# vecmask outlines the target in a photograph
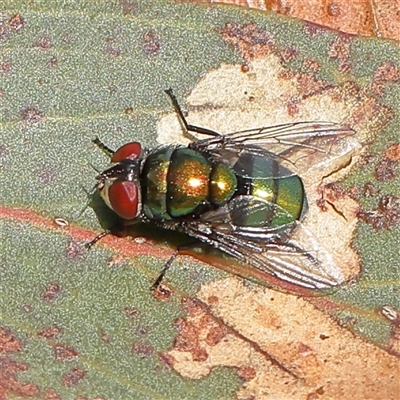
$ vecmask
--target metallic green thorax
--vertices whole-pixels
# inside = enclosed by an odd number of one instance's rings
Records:
[[[213,207],[225,204],[233,195],[237,186],[236,176],[231,168],[224,163],[211,161],[199,152],[188,148],[163,147],[150,154],[146,160],[142,175],[142,183],[144,199],[144,211],[148,218],[170,220],[190,214],[195,213],[200,206],[206,206]]]
[[[142,186],[144,202],[144,211],[147,217],[160,220],[170,220],[214,208],[222,206],[234,197],[240,195],[246,195],[247,208],[253,212],[244,212],[241,216],[233,216],[232,223],[243,226],[261,226],[280,227],[301,219],[307,208],[303,184],[299,177],[280,164],[275,159],[249,154],[240,157],[233,168],[222,162],[211,159],[207,155],[189,148],[178,148],[170,146],[156,149],[146,159],[142,174]]]

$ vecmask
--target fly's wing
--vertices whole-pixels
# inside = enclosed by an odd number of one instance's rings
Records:
[[[206,151],[216,158],[224,160],[234,167],[239,158],[245,157],[245,155],[272,159],[293,169],[299,175],[311,165],[316,166],[347,152],[356,145],[354,141],[348,139],[355,134],[353,130],[346,126],[330,122],[295,122],[280,125],[240,131],[196,141],[191,143],[190,147],[200,151]],[[275,176],[271,170],[271,178],[279,178],[283,175]]]
[[[187,234],[213,246],[226,253],[248,264],[250,268],[254,268],[270,274],[288,282],[304,287],[314,289],[323,289],[339,285],[344,279],[340,271],[334,263],[321,262],[319,258],[321,251],[311,240],[306,243],[302,241],[301,245],[289,239],[289,233],[297,229],[302,229],[300,224],[294,223],[281,227],[277,230],[268,228],[267,223],[263,222],[250,226],[243,224],[243,218],[257,220],[259,211],[267,213],[287,212],[276,205],[250,196],[237,196],[226,205],[214,211],[206,212],[198,219],[186,224],[183,228]]]

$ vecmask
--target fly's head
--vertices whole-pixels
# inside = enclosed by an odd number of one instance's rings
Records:
[[[125,220],[134,220],[140,217],[142,210],[142,201],[139,175],[141,162],[143,158],[143,152],[140,143],[136,142],[132,142],[124,145],[115,152],[113,154],[111,158],[112,165],[101,173],[96,177],[97,181],[96,188],[107,205],[110,208],[120,217]]]

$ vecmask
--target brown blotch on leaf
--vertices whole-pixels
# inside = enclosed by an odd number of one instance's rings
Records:
[[[328,211],[327,203],[333,208],[333,203],[337,202],[337,201],[346,197],[346,192],[337,182],[333,182],[325,185],[323,185],[318,188],[318,192],[321,197],[317,200],[317,204],[319,208],[323,211]]]
[[[210,346],[214,346],[216,345],[227,335],[228,331],[226,326],[222,325],[217,325],[219,326],[211,327],[206,337],[206,343]]]
[[[45,396],[44,400],[62,400],[62,398],[58,396],[55,390],[49,388],[45,390]]]
[[[198,300],[193,298],[185,297],[183,298],[182,299],[182,305],[184,309],[191,317],[202,314],[208,311],[208,309],[206,305]]]
[[[384,229],[388,229],[399,224],[400,222],[400,198],[396,196],[392,195],[385,195],[379,200],[378,207],[372,210],[368,211],[364,210],[360,210],[357,215],[359,219],[374,227],[377,230]]]
[[[10,329],[4,327],[0,327],[0,353],[17,352],[21,350],[22,348],[22,344],[12,333]]]
[[[384,156],[386,158],[393,161],[400,161],[400,145],[399,143],[389,146],[386,150]]]
[[[150,345],[146,343],[141,343],[137,342],[139,343],[134,343],[132,346],[132,352],[137,355],[141,358],[148,358],[152,356],[154,352],[154,348]]]
[[[21,14],[18,13],[14,15],[9,19],[8,24],[9,29],[13,32],[17,32],[24,28],[25,24],[24,20],[21,15]]]
[[[271,53],[274,46],[274,41],[272,35],[268,32],[254,24],[249,24],[243,25],[228,23],[220,31],[220,32],[225,40],[232,45],[240,52],[245,60],[256,58],[264,57]]]
[[[374,74],[372,86],[372,89],[377,95],[382,96],[384,93],[384,85],[389,82],[395,83],[400,82],[400,72],[397,65],[392,62],[384,62],[377,68]]]
[[[46,339],[52,339],[62,333],[62,329],[56,326],[52,326],[52,327],[44,329],[38,332],[38,336],[43,338]]]
[[[46,301],[52,301],[56,299],[60,295],[61,289],[60,285],[57,283],[52,283],[48,285],[47,285],[43,293],[42,294],[42,298]]]
[[[137,1],[120,0],[119,3],[121,6],[123,15],[137,15],[138,11],[138,6]]]
[[[44,115],[41,111],[36,108],[32,107],[29,107],[22,109],[20,113],[21,119],[32,125],[37,124],[44,121],[45,119]]]
[[[160,39],[157,34],[152,30],[148,30],[150,31],[145,32],[142,39],[143,51],[145,55],[149,56],[153,56],[158,55],[159,52],[161,47],[160,40]]]
[[[375,176],[378,181],[387,181],[395,178],[396,176],[396,172],[397,168],[399,162],[386,159],[384,159],[375,166]]]
[[[328,53],[329,57],[338,61],[340,70],[343,72],[350,70],[350,43],[351,43],[348,37],[338,36],[332,43],[329,48]]]
[[[64,385],[68,387],[73,386],[77,384],[85,378],[86,374],[86,372],[80,368],[78,367],[74,367],[76,368],[73,368],[62,376],[62,381]]]
[[[175,327],[179,330],[179,335],[175,338],[174,346],[176,350],[186,352],[190,352],[194,361],[204,361],[208,359],[208,354],[206,350],[200,346],[200,342],[199,338],[200,330],[196,325],[183,319],[184,318],[180,318],[175,322]]]
[[[39,393],[39,387],[32,383],[21,383],[18,379],[18,373],[22,371],[26,371],[28,368],[27,364],[15,361],[5,357],[0,357],[0,399],[4,400],[8,399],[7,393],[11,391],[15,397],[15,395],[24,397],[27,396],[33,396]]]
[[[289,47],[285,48],[281,55],[282,58],[284,62],[288,62],[296,58],[298,54],[298,51],[292,47]]]
[[[239,368],[237,372],[239,377],[240,378],[245,381],[249,381],[255,378],[257,374],[255,369],[249,366],[245,366],[240,368]]]
[[[65,361],[69,361],[77,357],[78,357],[78,352],[74,349],[73,348],[63,344],[59,343],[53,345],[53,350],[55,358],[59,360]]]

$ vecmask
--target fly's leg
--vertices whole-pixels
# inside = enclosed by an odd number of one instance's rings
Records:
[[[163,269],[161,270],[160,274],[151,287],[152,290],[156,290],[160,285],[166,273],[172,264],[173,262],[179,254],[179,249],[177,249],[168,260],[164,265]]]
[[[93,239],[89,242],[85,243],[85,248],[89,250],[100,240],[106,236],[112,233],[112,230],[107,229],[98,235]]]
[[[97,146],[106,154],[111,158],[115,152],[107,146],[97,137],[96,137],[92,140],[92,144],[93,143]]]
[[[152,290],[156,290],[160,285],[170,267],[174,261],[179,255],[182,251],[190,249],[196,247],[197,247],[202,243],[196,242],[181,246],[179,246],[174,252],[164,265],[162,270],[161,270],[160,274],[151,287]]]
[[[197,126],[188,124],[179,104],[176,97],[173,92],[174,91],[170,88],[164,91],[170,98],[174,108],[178,115],[185,129],[185,135],[194,141],[198,139],[189,133],[194,132],[215,137],[220,137],[220,134],[212,130]]]

